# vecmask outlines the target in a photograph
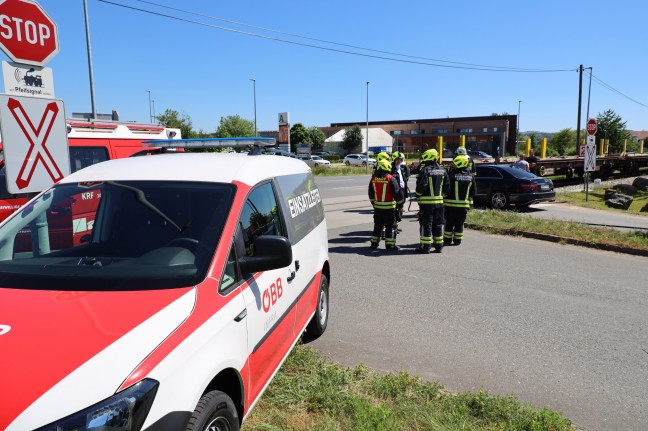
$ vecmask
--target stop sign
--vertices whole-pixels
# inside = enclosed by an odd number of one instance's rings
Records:
[[[59,51],[58,34],[56,25],[39,4],[31,0],[0,0],[0,47],[14,62],[38,66],[42,66],[54,57]]]
[[[596,119],[590,118],[587,122],[586,130],[588,135],[596,135],[597,129],[597,124]]]

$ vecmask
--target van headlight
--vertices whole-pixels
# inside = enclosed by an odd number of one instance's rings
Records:
[[[95,430],[108,431],[112,430],[121,431],[137,431],[141,429],[152,404],[159,384],[156,380],[145,379],[99,403],[36,430],[35,431],[87,431]]]

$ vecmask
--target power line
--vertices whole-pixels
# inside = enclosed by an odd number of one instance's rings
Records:
[[[557,70],[553,69],[536,69],[501,66],[494,66],[470,63],[451,61],[411,55],[380,50],[353,45],[330,41],[322,39],[295,34],[265,27],[257,26],[237,21],[222,18],[186,10],[146,0],[131,0],[133,1],[188,14],[241,26],[302,39],[361,50],[421,60],[460,65],[492,69],[498,69],[504,71],[531,72],[557,72],[570,71],[574,69],[567,70],[561,69]]]
[[[648,108],[648,105],[642,103],[630,97],[618,90],[614,88],[610,85],[606,83],[592,74],[593,73],[589,72],[591,76],[598,84],[619,95],[641,106],[646,107]]]
[[[452,64],[441,64],[422,61],[408,60],[356,52],[288,40],[230,28],[189,19],[135,7],[112,1],[104,0],[99,0],[100,2],[140,12],[163,17],[174,20],[235,33],[248,36],[305,47],[357,56],[389,61],[435,67],[439,67],[455,69],[487,71],[498,72],[521,73],[538,73],[571,72],[575,69],[536,69],[510,68],[499,66],[488,66],[474,65],[469,63],[447,62]],[[351,45],[346,45],[295,35],[290,36],[297,37],[360,49],[377,52],[387,53],[388,52],[372,50],[367,48],[355,47]],[[143,0],[134,0],[145,3],[205,17],[207,16],[181,10],[176,8],[172,8]],[[389,53],[387,54],[413,58],[421,58],[401,54]],[[439,60],[425,59],[431,61],[444,62],[443,60]],[[275,32],[282,33],[274,30],[266,30]],[[245,24],[240,24],[236,24],[252,27]],[[287,32],[281,34],[290,35]],[[226,22],[234,23],[231,20]],[[259,26],[254,28],[261,29]],[[221,19],[209,17],[213,19]]]

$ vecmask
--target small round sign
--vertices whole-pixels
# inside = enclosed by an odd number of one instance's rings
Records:
[[[587,122],[586,130],[588,135],[596,135],[597,131],[597,123],[596,119],[590,118]]]

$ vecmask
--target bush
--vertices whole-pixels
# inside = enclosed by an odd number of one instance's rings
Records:
[[[341,158],[339,155],[335,154],[331,155],[325,155],[319,156],[326,160],[330,161],[332,163],[339,163],[341,159]]]

